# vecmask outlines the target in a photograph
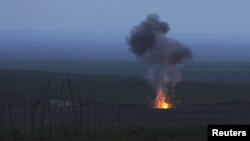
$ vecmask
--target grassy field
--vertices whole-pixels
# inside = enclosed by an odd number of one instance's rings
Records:
[[[7,133],[10,129],[10,122],[7,99],[11,96],[12,117],[14,118],[15,132],[19,134],[13,138],[5,136],[1,136],[6,139],[21,140],[28,140],[23,136],[29,136],[24,131],[30,132],[30,109],[32,109],[32,103],[43,100],[47,95],[49,99],[61,99],[62,93],[64,99],[72,100],[72,92],[74,96],[74,100],[79,102],[84,105],[81,112],[77,111],[77,121],[74,121],[74,108],[63,111],[63,114],[52,108],[47,114],[46,123],[50,126],[50,115],[54,116],[55,123],[59,124],[57,120],[61,121],[61,117],[66,118],[69,130],[79,130],[80,117],[79,113],[83,112],[84,127],[86,127],[98,125],[99,131],[94,134],[75,134],[67,136],[60,134],[53,133],[53,136],[49,140],[53,141],[62,140],[91,140],[95,141],[102,140],[200,140],[206,140],[206,125],[209,123],[231,122],[233,113],[232,108],[232,103],[237,103],[241,106],[236,108],[242,117],[238,121],[246,122],[249,117],[249,111],[245,115],[241,115],[248,110],[249,105],[245,106],[250,100],[250,66],[246,63],[224,63],[199,62],[187,64],[179,68],[183,75],[183,81],[178,84],[175,90],[180,103],[174,111],[156,111],[152,109],[152,105],[155,95],[155,91],[147,82],[143,77],[146,70],[145,66],[139,65],[129,62],[124,63],[110,62],[102,65],[98,64],[84,65],[80,70],[57,72],[50,70],[41,71],[37,70],[7,70],[5,69],[0,71],[0,108],[4,110],[4,115],[1,116],[1,130]],[[40,134],[40,119],[41,111],[37,110],[34,128],[34,134]],[[58,126],[53,125],[53,130],[61,130]],[[69,128],[70,123],[78,126],[76,127]],[[33,140],[42,140],[38,137],[30,138]],[[93,112],[93,98],[94,100],[95,109]],[[112,132],[105,133],[108,129]],[[28,126],[24,129],[23,124]],[[116,130],[121,128],[122,131]],[[23,119],[19,117],[21,114]]]
[[[40,141],[44,140],[51,141],[81,141],[85,140],[92,141],[169,141],[167,140],[174,141],[185,141],[189,140],[196,141],[207,140],[207,131],[206,127],[187,127],[183,128],[166,129],[160,130],[150,130],[126,132],[115,132],[107,134],[98,134],[86,136],[87,135],[66,136],[68,137],[57,136],[50,138],[41,139],[37,138],[30,139],[24,138],[16,138],[14,137],[7,140],[11,141],[17,141],[15,140],[22,141],[30,141],[28,140],[36,141]]]
[[[14,96],[18,93],[17,97],[28,97],[31,95],[35,97],[41,96],[45,91],[48,81],[50,81],[50,95],[55,96],[56,91],[59,91],[63,81],[66,83],[68,76],[73,83],[72,85],[74,91],[77,91],[75,87],[80,87],[81,94],[84,100],[88,101],[93,93],[94,93],[99,100],[107,101],[111,102],[117,100],[120,96],[122,102],[148,102],[153,100],[155,95],[154,90],[151,86],[149,86],[144,76],[146,72],[146,67],[132,62],[120,63],[116,62],[103,64],[99,62],[99,64],[83,65],[86,68],[79,69],[83,71],[67,72],[56,72],[8,70],[2,70],[0,73],[0,86],[2,89],[9,88]],[[187,104],[198,103],[216,102],[220,101],[225,102],[231,101],[236,90],[238,100],[243,101],[248,99],[250,79],[250,66],[246,63],[223,63],[201,62],[199,63],[195,63],[187,64],[183,67],[180,68],[184,79],[177,85],[176,90],[177,95],[181,98],[182,102]],[[69,91],[66,86],[63,91],[69,96]]]

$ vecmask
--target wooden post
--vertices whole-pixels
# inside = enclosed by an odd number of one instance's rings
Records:
[[[60,108],[61,113],[59,114],[61,115],[60,118],[61,120],[61,126],[63,131],[65,132],[64,122],[64,118],[62,117],[61,116],[64,116],[65,114],[64,113],[64,109],[62,108],[65,108],[64,94],[64,80],[62,80],[61,85],[61,100],[63,103],[63,104]]]
[[[55,106],[57,107],[53,107],[53,113],[52,111],[53,115],[53,118],[54,130],[57,131],[57,123],[56,116],[58,113],[58,106],[60,105]],[[55,99],[58,100],[59,99],[58,96],[58,86],[56,86],[56,94]]]
[[[120,132],[121,124],[121,107],[120,98],[120,94],[118,97],[118,129]]]
[[[40,102],[36,101],[34,103],[31,101],[30,113],[31,127],[30,136],[33,137],[34,129],[34,123],[36,112],[37,106],[38,108],[39,103]]]
[[[83,123],[82,114],[82,105],[81,94],[79,85],[77,85],[78,91],[79,104],[79,108],[80,122],[80,129],[82,132],[83,127]]]
[[[14,130],[14,126],[12,112],[12,104],[10,98],[10,94],[11,93],[7,92],[7,96],[8,106],[9,117],[11,130],[11,134]]]
[[[96,131],[95,127],[96,129],[96,117],[95,104],[95,94],[93,91],[92,96],[92,102],[93,110],[92,108],[93,112],[93,118],[92,122],[93,120],[93,125],[92,130],[94,134]]]
[[[4,123],[5,119],[5,115],[3,114],[5,114],[5,110],[6,96],[6,91],[7,91],[5,87],[3,94],[3,101],[1,109],[1,132],[4,136],[4,130],[5,132],[4,128],[5,124]]]
[[[47,98],[48,104],[47,102],[48,106],[48,111],[49,125],[49,138],[53,137],[52,136],[52,124],[51,113],[51,109],[50,102],[51,96],[48,96],[48,100]]]
[[[77,117],[76,113],[75,102],[73,91],[70,80],[69,76],[68,75],[67,79],[70,92],[72,101],[72,105],[74,114],[74,122],[75,124],[74,125],[75,129],[74,127],[75,131],[75,135],[77,132],[77,127],[76,129],[77,123],[77,119],[76,115]]]
[[[26,95],[30,96],[29,97],[29,104],[31,105],[27,106],[28,111],[29,110],[30,110],[29,118],[31,126],[29,135],[32,139],[34,132],[34,120],[35,114],[34,116],[35,112],[35,104],[34,106],[32,99],[33,101],[33,95],[30,95],[29,90],[29,83],[26,83],[25,88],[27,91]],[[26,124],[24,121],[24,126]],[[24,108],[25,110],[25,105]],[[29,107],[30,109],[28,109]],[[27,123],[28,125],[28,122]]]
[[[50,80],[48,80],[48,84],[44,95],[43,100],[41,103],[41,110],[42,108],[41,115],[41,137],[44,138],[45,136],[44,123],[45,125],[45,116],[46,118],[45,113],[46,115],[47,100],[46,102],[48,94],[50,85]]]
[[[233,116],[233,122],[232,120],[233,124],[235,124],[236,118],[236,88],[233,88],[233,99],[232,104],[233,108],[232,106]]]

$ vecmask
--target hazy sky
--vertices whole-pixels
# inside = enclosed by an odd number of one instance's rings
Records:
[[[228,34],[250,34],[250,0],[0,0],[0,30],[44,30],[75,31],[94,32],[98,31],[121,32],[128,32],[132,26],[137,24],[144,19],[147,14],[152,13],[157,13],[160,15],[161,19],[167,21],[170,25],[172,33],[186,33],[190,34],[197,33]]]

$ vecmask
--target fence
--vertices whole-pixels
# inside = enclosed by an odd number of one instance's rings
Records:
[[[182,124],[194,124],[193,119],[197,120],[197,123],[205,123],[212,122],[216,119],[220,119],[214,122],[227,122],[235,121],[236,109],[231,111],[235,104],[249,108],[249,101],[244,98],[249,91],[248,89],[233,88],[231,89],[218,88],[211,86],[206,89],[185,86],[181,86],[181,90],[178,92],[187,92],[187,91],[195,93],[221,93],[230,92],[233,94],[228,97],[228,99],[220,103],[221,102],[212,101],[211,103],[185,104],[177,105],[176,109],[172,110],[155,110],[150,103],[145,103],[121,102],[121,98],[118,94],[117,102],[107,102],[96,99],[95,91],[93,89],[88,100],[82,98],[83,93],[79,90],[81,86],[77,84],[72,84],[71,79],[69,77],[61,81],[60,85],[55,86],[55,90],[53,95],[49,95],[52,85],[51,80],[48,80],[44,94],[40,97],[32,97],[35,95],[28,97],[14,97],[9,89],[3,86],[1,94],[0,115],[0,136],[6,136],[35,137],[39,137],[44,138],[61,135],[77,135],[79,134],[89,136],[93,134],[106,132],[142,130],[169,127]],[[190,117],[195,113],[199,113],[200,112],[206,113],[198,117]],[[67,95],[65,93],[66,86],[69,91]],[[27,93],[29,92],[29,88],[27,85]],[[246,119],[241,122],[246,122],[249,120]],[[249,115],[245,115],[244,117],[249,117]],[[222,111],[227,113],[219,113]],[[242,109],[242,107],[237,108]]]

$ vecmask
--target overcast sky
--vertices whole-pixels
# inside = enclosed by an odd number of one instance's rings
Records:
[[[20,30],[31,31],[35,30],[50,31],[63,31],[104,32],[128,32],[131,28],[145,18],[146,15],[150,13],[158,13],[161,19],[167,21],[170,25],[172,33],[186,33],[190,34],[197,33],[224,34],[250,34],[250,0],[0,0],[0,30]]]

